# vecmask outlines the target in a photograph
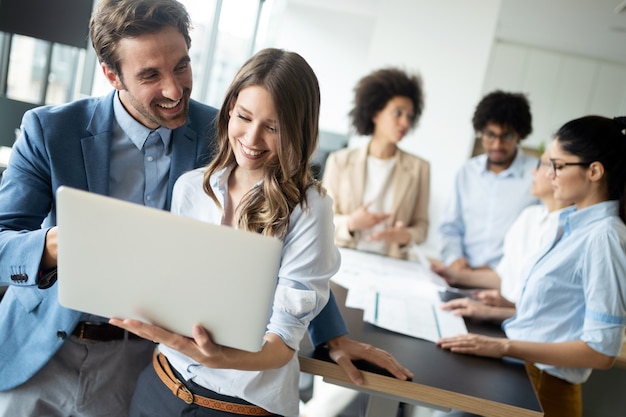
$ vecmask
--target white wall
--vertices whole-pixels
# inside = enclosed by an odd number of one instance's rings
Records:
[[[533,116],[533,133],[524,141],[524,145],[535,148],[541,144],[549,142],[559,127],[569,120],[588,114],[594,114],[610,117],[626,114],[626,64],[504,41],[497,41],[494,47],[484,87],[485,92],[498,88],[513,91],[520,91],[526,93],[529,99]]]
[[[273,34],[265,46],[275,46],[299,52],[310,63],[319,78],[322,94],[321,128],[340,133],[349,133],[348,113],[351,107],[352,90],[358,79],[375,69],[392,65],[422,74],[426,96],[425,110],[415,132],[408,135],[401,144],[402,148],[425,158],[431,162],[430,234],[424,248],[429,255],[436,255],[438,243],[436,231],[441,210],[451,189],[454,175],[462,163],[470,156],[474,138],[471,121],[474,108],[481,96],[500,7],[500,0],[369,0],[359,2],[344,0],[308,2],[288,0],[282,12],[274,15],[270,24]]]

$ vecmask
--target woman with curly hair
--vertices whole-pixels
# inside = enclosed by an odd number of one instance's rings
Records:
[[[355,87],[354,107],[350,113],[354,130],[360,135],[367,135],[371,137],[366,146],[340,150],[329,155],[324,172],[323,183],[332,199],[335,216],[335,243],[339,246],[378,253],[398,258],[406,258],[409,246],[425,241],[428,231],[428,210],[430,186],[430,164],[425,160],[399,149],[398,144],[417,123],[423,111],[423,95],[421,78],[396,68],[386,68],[375,71],[361,79]]]

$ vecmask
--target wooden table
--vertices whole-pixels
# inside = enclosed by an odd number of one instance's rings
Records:
[[[452,353],[437,347],[434,343],[388,331],[362,321],[362,310],[346,308],[344,304],[347,291],[333,283],[332,288],[350,330],[350,335],[353,339],[371,344],[389,352],[415,374],[413,381],[401,381],[368,363],[357,363],[358,367],[363,371],[364,383],[361,387],[353,384],[346,375],[329,357],[325,348],[313,350],[307,339],[301,348],[299,358],[302,372],[321,375],[328,382],[371,394],[368,409],[368,416],[395,416],[392,409],[402,402],[446,410],[456,409],[491,417],[543,416],[542,411],[523,364],[515,360],[485,358]],[[500,327],[477,322],[467,321],[468,331],[495,336],[504,336]]]

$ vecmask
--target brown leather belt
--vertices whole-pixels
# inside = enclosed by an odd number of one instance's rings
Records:
[[[86,321],[82,322],[79,322],[71,334],[83,340],[107,342],[105,341],[123,340],[125,337],[127,332],[123,329],[109,324],[105,322],[91,322]],[[128,339],[140,339],[140,337],[132,333],[128,332]]]
[[[203,407],[230,413],[235,414],[251,416],[271,416],[276,415],[258,406],[232,403],[200,396],[192,393],[173,373],[166,358],[155,350],[153,357],[153,365],[156,372],[161,380],[172,392],[176,396],[184,401],[188,404],[195,404]]]

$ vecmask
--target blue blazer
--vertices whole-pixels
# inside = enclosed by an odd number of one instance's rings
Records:
[[[114,118],[113,107],[114,92],[104,97],[82,99],[65,105],[40,107],[27,112],[23,117],[20,136],[14,145],[9,166],[4,172],[0,186],[0,285],[10,285],[0,305],[0,392],[15,387],[31,378],[55,353],[78,323],[81,313],[61,307],[58,302],[57,285],[43,291],[36,286],[47,230],[56,223],[54,192],[61,184],[105,195],[109,193],[110,150]],[[217,110],[191,100],[187,123],[172,132],[172,154],[167,199],[169,209],[173,184],[183,172],[205,165],[210,160],[210,152],[213,148],[214,122]]]
[[[0,303],[0,391],[11,389],[27,381],[48,362],[77,324],[81,316],[80,312],[69,310],[59,305],[56,285],[44,290],[37,288],[37,278],[47,230],[56,224],[54,191],[62,184],[108,196],[111,136],[114,118],[113,111],[114,92],[103,98],[88,98],[58,106],[41,107],[27,112],[23,118],[20,137],[14,145],[9,166],[3,174],[0,190],[0,285],[11,285]],[[214,120],[218,111],[191,100],[187,123],[172,132],[172,156],[167,197],[167,209],[170,205],[172,188],[177,178],[184,172],[208,164],[214,148]],[[314,346],[349,332],[332,294],[328,304],[309,326],[309,334]]]

